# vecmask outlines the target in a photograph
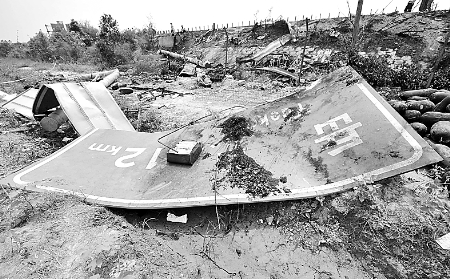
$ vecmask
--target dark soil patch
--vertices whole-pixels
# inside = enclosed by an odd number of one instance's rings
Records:
[[[254,132],[250,129],[251,125],[249,120],[243,117],[239,116],[233,116],[224,121],[224,122],[217,127],[222,128],[222,132],[225,136],[224,135],[224,140],[228,140],[237,141],[241,140],[244,136],[251,136]]]
[[[327,184],[330,183],[331,183],[331,180],[329,178],[329,173],[327,167],[327,165],[323,163],[323,158],[319,156],[316,158],[315,159],[312,155],[312,151],[310,148],[306,154],[305,152],[305,156],[309,163],[315,168],[315,172],[317,173],[321,173],[327,180]]]
[[[216,166],[218,170],[226,170],[225,177],[219,182],[224,181],[229,182],[232,188],[237,187],[245,190],[245,192],[253,196],[265,197],[272,193],[279,193],[280,191],[277,187],[279,179],[273,178],[272,173],[261,166],[252,158],[246,155],[240,145],[237,145],[233,150],[225,152],[220,155]]]

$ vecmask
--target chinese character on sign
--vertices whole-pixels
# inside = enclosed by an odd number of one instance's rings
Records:
[[[348,114],[344,112],[344,114],[329,120],[324,123],[315,125],[314,126],[318,135],[324,134],[324,127],[329,126],[332,132],[330,134],[322,136],[321,138],[315,140],[315,143],[319,143],[323,142],[328,143],[332,142],[336,144],[332,145],[336,148],[328,152],[328,155],[335,156],[348,149],[363,143],[363,142],[356,131],[356,128],[363,126],[360,122],[358,122],[344,128],[340,129],[337,122],[341,120],[347,125],[353,122]]]

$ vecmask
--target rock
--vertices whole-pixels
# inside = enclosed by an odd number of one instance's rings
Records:
[[[450,121],[440,121],[432,125],[430,130],[430,134],[432,139],[437,142],[442,143],[450,143]]]
[[[408,108],[410,110],[417,110],[421,112],[419,113],[424,113],[430,111],[432,111],[435,107],[436,105],[431,101],[427,100],[415,101],[412,100],[407,102]]]
[[[420,111],[414,110],[406,110],[404,114],[404,118],[409,122],[414,122],[419,119],[421,115]]]
[[[321,208],[314,212],[311,216],[311,217],[313,220],[317,220],[317,222],[321,224],[325,223],[328,219],[329,215],[329,211],[331,211],[326,207],[321,207]]]
[[[408,108],[408,106],[405,101],[391,100],[387,102],[400,114],[403,114]]]
[[[432,146],[437,153],[443,158],[443,162],[442,163],[446,166],[450,166],[450,147],[447,146],[442,144],[432,144]]]
[[[422,136],[426,134],[428,129],[426,125],[422,123],[416,122],[414,122],[410,124],[415,131],[420,135]]]
[[[126,87],[121,88],[119,90],[120,94],[124,94],[124,95],[133,93],[133,89]]]

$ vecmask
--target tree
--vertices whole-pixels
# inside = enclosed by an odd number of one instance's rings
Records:
[[[108,14],[101,15],[99,27],[100,29],[99,34],[99,38],[109,43],[113,44],[119,40],[120,38],[120,33],[118,28],[118,24],[116,20],[112,18],[112,16]]]
[[[99,39],[96,44],[96,46],[99,51],[103,61],[109,65],[113,65],[117,63],[116,58],[114,53],[114,49],[116,45],[120,39],[120,34],[117,21],[113,19],[111,15],[105,14],[101,16],[99,26],[100,30],[98,35]]]
[[[43,61],[50,61],[53,59],[49,46],[50,46],[49,41],[46,35],[40,30],[34,37],[30,39],[28,43],[29,45],[30,50],[30,54],[33,59],[35,59]]]

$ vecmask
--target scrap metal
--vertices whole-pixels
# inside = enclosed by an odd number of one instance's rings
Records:
[[[37,97],[38,89],[31,88],[19,94],[7,94],[0,91],[0,98],[6,101],[0,107],[4,107],[8,109],[13,110],[22,115],[30,119],[33,119],[32,106],[35,98]]]
[[[59,107],[63,110],[69,120],[80,135],[84,135],[96,128],[107,129],[113,129],[131,131],[135,131],[133,127],[127,119],[102,82],[84,82],[82,83],[59,83],[43,85],[39,90],[33,104],[32,109],[33,114],[36,120],[41,120],[46,115],[50,114],[52,109]]]

